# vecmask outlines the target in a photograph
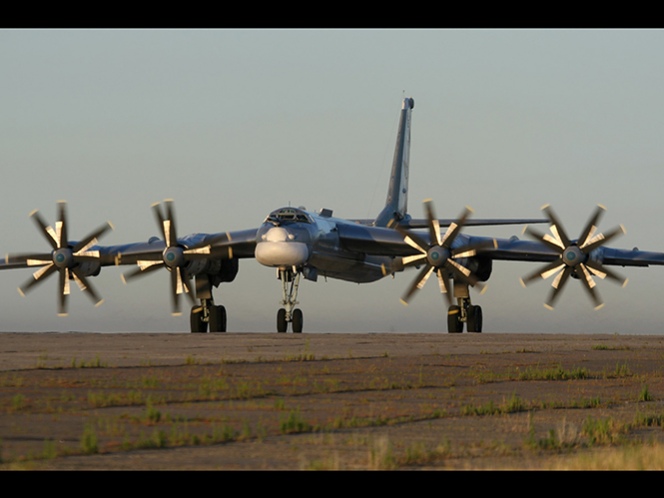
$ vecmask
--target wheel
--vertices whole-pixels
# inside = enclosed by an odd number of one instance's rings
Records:
[[[190,329],[191,333],[207,333],[207,323],[203,321],[203,310],[200,306],[195,306],[191,308],[190,317]]]
[[[292,329],[293,333],[301,333],[303,329],[303,312],[299,309],[294,309],[292,317]]]
[[[281,333],[285,333],[287,331],[287,327],[288,325],[286,319],[286,311],[283,307],[278,310],[277,319],[277,332]]]
[[[448,333],[459,333],[463,331],[463,322],[461,322],[461,316],[460,307],[457,305],[453,305],[449,307],[447,320],[448,326]]]
[[[472,305],[468,307],[467,327],[467,331],[470,332],[481,333],[482,329],[482,310],[480,306]]]
[[[214,305],[210,307],[209,327],[211,332],[226,332],[227,328],[227,316],[225,307],[222,305],[214,306]]]

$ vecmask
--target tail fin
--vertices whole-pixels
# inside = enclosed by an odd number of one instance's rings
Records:
[[[407,213],[407,201],[409,166],[411,115],[414,104],[413,98],[404,98],[402,105],[398,131],[388,192],[385,206],[374,222],[374,226],[391,227],[400,221],[409,217]]]

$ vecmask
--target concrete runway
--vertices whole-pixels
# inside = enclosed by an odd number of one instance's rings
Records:
[[[624,347],[634,350],[645,348],[664,350],[664,335],[566,334],[520,334],[374,333],[319,333],[305,334],[248,333],[198,334],[180,333],[0,333],[0,371],[40,367],[62,367],[71,365],[72,361],[85,362],[99,361],[109,366],[177,365],[192,361],[201,362],[275,360],[307,355],[317,358],[363,358],[385,356],[391,357],[430,354],[491,353],[524,350],[534,350],[543,352],[585,350],[593,346],[602,345],[613,348]]]

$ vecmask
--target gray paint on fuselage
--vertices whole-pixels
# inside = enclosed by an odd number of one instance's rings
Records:
[[[305,277],[315,281],[319,277],[326,277],[361,283],[373,282],[385,276],[382,267],[383,263],[389,265],[393,258],[384,256],[371,256],[359,251],[345,250],[339,235],[339,228],[354,224],[346,220],[323,215],[295,208],[289,208],[289,210],[306,216],[307,222],[299,221],[292,219],[276,219],[273,215],[280,210],[275,211],[267,218],[265,223],[258,229],[256,240],[259,245],[264,235],[277,223],[294,236],[293,241],[306,242],[310,247],[309,257],[303,269]]]

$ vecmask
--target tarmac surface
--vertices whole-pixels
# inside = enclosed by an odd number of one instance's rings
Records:
[[[68,364],[72,359],[91,360],[98,357],[114,366],[182,364],[184,358],[191,357],[202,362],[272,360],[284,359],[305,352],[320,358],[375,357],[389,355],[393,357],[438,354],[494,353],[516,349],[534,349],[544,352],[558,352],[585,350],[598,343],[611,345],[628,344],[632,348],[661,349],[664,353],[664,335],[570,334],[522,334],[370,333],[314,333],[310,334],[244,333],[199,334],[179,333],[12,333],[0,333],[0,371],[35,367],[39,364],[53,365]]]
[[[556,458],[568,464],[581,454],[602,454],[625,446],[664,444],[664,335],[566,334],[327,333],[323,334],[232,333],[218,334],[161,333],[71,333],[0,333],[0,469],[112,470],[492,469],[524,469],[557,468]],[[616,468],[664,468],[664,455],[634,462],[613,464]],[[612,429],[602,442],[586,428],[589,421],[605,421]],[[595,468],[596,459],[580,468]],[[90,449],[90,430],[94,436],[94,450]]]

